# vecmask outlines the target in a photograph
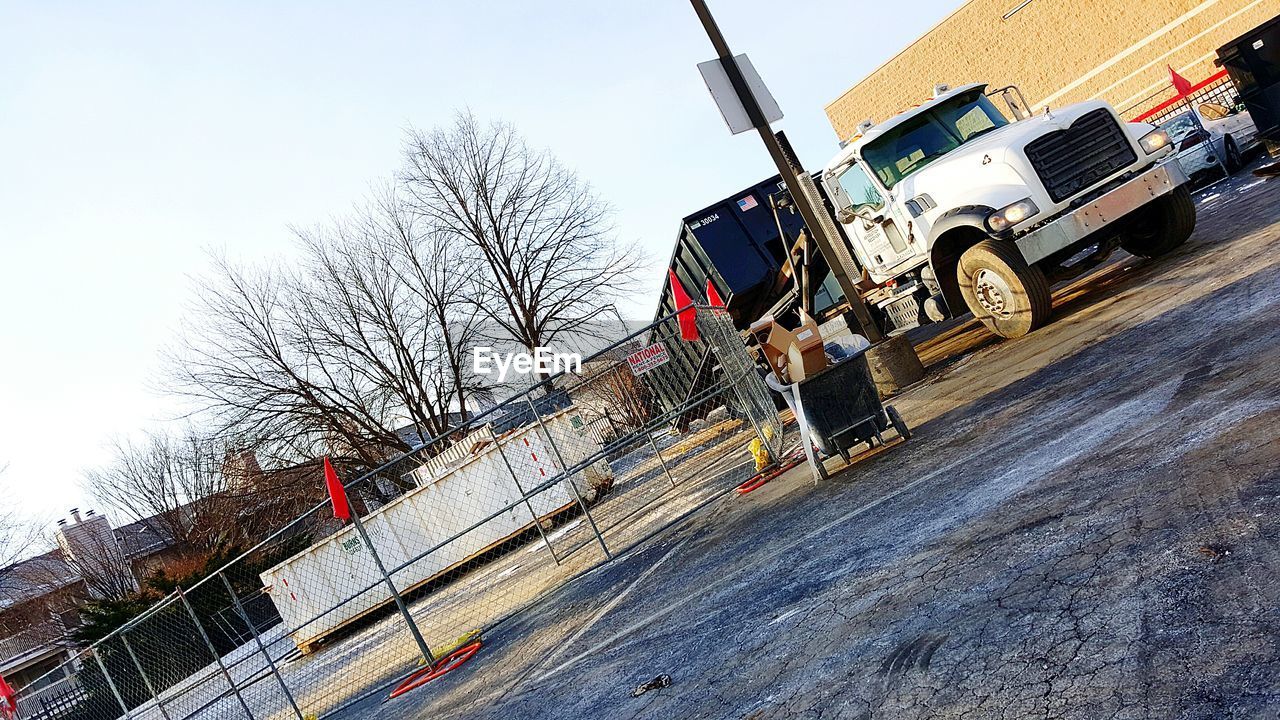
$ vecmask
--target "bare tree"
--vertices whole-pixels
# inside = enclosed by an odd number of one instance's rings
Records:
[[[592,376],[582,384],[570,389],[576,403],[589,417],[606,419],[610,423],[616,421],[633,428],[643,427],[652,418],[654,409],[654,397],[648,386],[632,372],[625,361],[606,359],[597,362],[603,368],[598,370],[592,369]]]
[[[35,554],[32,544],[39,545],[40,533],[40,523],[20,511],[13,502],[0,503],[0,569],[6,568],[26,556]],[[4,478],[8,465],[0,465],[0,492],[3,491]]]
[[[629,288],[639,257],[613,240],[607,209],[585,184],[546,153],[532,151],[508,125],[482,126],[465,114],[449,130],[411,134],[406,153],[408,165],[399,186],[384,186],[349,216],[313,229],[297,230],[302,260],[297,266],[240,267],[219,258],[213,278],[202,284],[189,331],[172,357],[178,387],[214,419],[214,431],[252,438],[275,460],[295,461],[324,454],[374,466],[463,425],[472,406],[492,400],[492,387],[471,372],[471,348],[494,337],[532,349],[566,337],[614,327],[616,297]]]
[[[438,232],[446,233],[471,250],[483,272],[471,274],[481,311],[508,336],[528,349],[549,345],[564,332],[588,333],[619,315],[613,302],[630,288],[640,260],[637,248],[620,246],[613,237],[608,208],[575,173],[558,163],[548,152],[532,149],[509,124],[484,125],[465,112],[449,127],[410,134],[406,149],[406,167],[401,178],[418,214]]]
[[[199,320],[172,359],[181,391],[197,399],[217,423],[217,431],[264,439],[264,448],[277,459],[294,461],[326,454],[375,465],[455,426],[473,402],[489,398],[484,381],[470,374],[468,350],[479,328],[476,307],[459,288],[469,274],[443,235],[429,231],[406,208],[393,190],[385,187],[349,218],[316,229],[296,231],[303,257],[299,267],[287,271],[281,267],[245,268],[217,260],[217,278],[204,284],[195,314]],[[417,429],[417,440],[400,432],[406,425]]]
[[[244,529],[238,514],[237,499],[230,491],[223,465],[232,448],[223,442],[205,437],[192,430],[179,435],[151,434],[141,442],[119,441],[115,444],[113,462],[104,468],[87,472],[85,479],[86,490],[96,499],[134,521],[146,521],[171,539],[180,551],[198,556],[208,556],[222,551],[243,539]]]

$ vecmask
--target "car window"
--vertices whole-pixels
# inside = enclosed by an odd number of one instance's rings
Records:
[[[1213,121],[1224,119],[1232,114],[1231,110],[1221,104],[1206,102],[1199,106],[1200,113],[1205,119]]]
[[[1184,112],[1163,123],[1159,126],[1166,131],[1172,141],[1178,142],[1190,135],[1198,129],[1197,123],[1191,116],[1190,112]]]

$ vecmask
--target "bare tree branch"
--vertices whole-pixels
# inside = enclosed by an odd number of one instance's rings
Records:
[[[607,207],[576,174],[559,164],[548,152],[532,150],[510,125],[498,123],[482,126],[471,114],[460,114],[451,127],[411,133],[406,148],[406,167],[401,176],[418,214],[438,232],[447,234],[470,249],[487,272],[471,275],[480,310],[508,336],[529,349],[552,344],[563,333],[588,334],[611,326],[605,321],[618,316],[614,300],[633,287],[634,274],[641,260],[637,248],[621,246],[614,240]]]
[[[441,234],[426,227],[390,186],[380,189],[348,218],[315,229],[295,230],[302,256],[301,265],[289,270],[276,266],[245,268],[217,259],[214,277],[202,286],[193,324],[171,361],[179,389],[200,403],[218,432],[251,437],[272,457],[290,463],[326,454],[374,466],[458,425],[474,402],[491,399],[485,381],[471,374],[469,349],[477,337],[480,315],[463,286],[468,282],[467,259]],[[416,429],[417,437],[402,430]]]
[[[85,478],[85,488],[94,498],[134,521],[145,521],[160,530],[184,553],[202,557],[211,556],[245,540],[249,529],[244,521],[243,500],[233,492],[224,465],[237,448],[226,443],[188,431],[178,436],[151,434],[143,442],[117,441],[114,450],[115,459],[108,467],[88,472]]]

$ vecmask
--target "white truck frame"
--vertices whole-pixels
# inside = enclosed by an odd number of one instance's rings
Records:
[[[1144,123],[1125,123],[1106,102],[1089,101],[1030,116],[1016,87],[990,92],[979,82],[952,89],[939,85],[931,99],[876,126],[867,121],[822,171],[820,179],[862,269],[864,299],[878,310],[889,334],[970,311],[994,333],[1009,338],[1022,336],[1044,324],[1051,315],[1051,285],[1097,266],[1118,247],[1138,256],[1158,257],[1180,246],[1194,230],[1195,210],[1184,174],[1165,131]],[[991,98],[1003,97],[1015,119],[1006,119]]]

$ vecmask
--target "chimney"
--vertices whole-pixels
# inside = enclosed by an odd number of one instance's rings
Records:
[[[57,525],[60,527],[65,527],[67,524],[67,520],[65,518],[57,520]]]
[[[81,517],[79,512],[79,508],[72,508],[70,511],[72,517],[76,523],[81,522]]]
[[[86,518],[90,518],[94,516],[95,515],[95,511],[91,509],[87,511],[86,510],[85,516]]]

